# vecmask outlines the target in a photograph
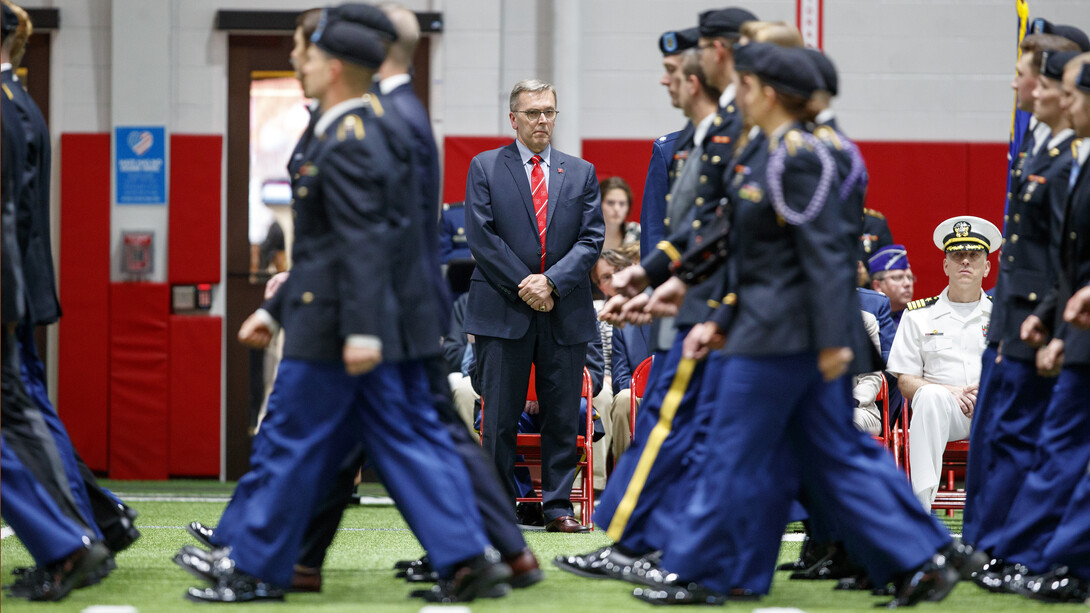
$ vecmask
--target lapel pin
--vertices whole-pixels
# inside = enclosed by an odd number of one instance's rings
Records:
[[[558,174],[563,174],[564,171],[563,168],[558,168],[557,170]]]

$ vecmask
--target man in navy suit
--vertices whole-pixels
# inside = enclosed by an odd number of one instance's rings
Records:
[[[525,402],[531,363],[536,365],[537,390],[542,420],[542,472],[543,510],[549,531],[575,532],[587,530],[574,519],[570,497],[576,467],[579,400],[587,344],[599,333],[592,301],[589,273],[598,258],[604,238],[599,189],[593,165],[553,149],[550,144],[557,111],[555,87],[534,79],[517,83],[510,96],[509,119],[517,137],[513,144],[477,155],[471,163],[466,188],[467,232],[471,251],[478,264],[471,281],[465,324],[466,332],[475,335],[482,396],[485,400],[483,442],[513,498],[516,487],[513,477],[517,423]]]

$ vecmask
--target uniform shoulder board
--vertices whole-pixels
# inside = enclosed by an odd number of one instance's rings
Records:
[[[1077,138],[1072,141],[1071,146],[1072,156],[1077,158],[1079,148],[1081,147],[1083,139]]]
[[[803,137],[801,131],[797,129],[791,129],[783,136],[783,140],[787,148],[787,152],[790,157],[796,156],[799,148],[806,147],[806,142]]]
[[[13,94],[6,84],[5,84],[1,86],[5,95],[6,95],[9,100],[13,100]]]
[[[382,117],[384,114],[384,109],[378,97],[369,93],[363,95],[363,99],[367,106],[370,107],[377,117]]]
[[[838,150],[843,150],[843,143],[836,131],[830,127],[825,125],[821,125],[816,128],[813,133],[818,138]]]
[[[344,142],[350,135],[356,140],[363,140],[365,135],[364,125],[362,118],[352,113],[350,113],[341,120],[337,128],[337,138],[339,142]]]
[[[911,302],[906,306],[906,310],[917,310],[917,309],[930,307],[938,301],[939,296],[916,300]]]
[[[884,214],[876,210],[869,208],[864,208],[864,214],[880,219],[885,219]]]

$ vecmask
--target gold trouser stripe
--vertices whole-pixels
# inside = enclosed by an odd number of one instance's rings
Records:
[[[693,359],[681,358],[669,390],[665,397],[661,408],[659,421],[650,433],[642,451],[636,468],[630,480],[625,493],[610,523],[607,533],[615,542],[620,540],[622,536],[663,443],[672,430],[673,419],[688,386],[696,363]]]

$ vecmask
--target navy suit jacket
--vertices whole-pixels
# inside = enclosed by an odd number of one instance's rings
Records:
[[[20,166],[21,193],[15,203],[18,245],[21,253],[29,322],[36,325],[46,325],[56,322],[62,313],[56,291],[50,232],[51,142],[49,132],[39,108],[20,83],[13,78],[11,70],[0,73],[4,96],[12,102],[24,137],[24,162]]]
[[[615,328],[612,335],[611,372],[613,390],[614,394],[621,390],[630,388],[633,371],[644,360],[651,355],[650,346],[651,325],[630,325],[623,328]]]
[[[466,218],[470,249],[478,263],[471,280],[465,323],[467,333],[517,340],[527,333],[531,320],[536,314],[518,295],[518,284],[529,275],[540,273],[540,242],[529,183],[516,143],[479,154],[471,161],[466,190]],[[592,341],[599,332],[592,302],[589,272],[599,257],[604,237],[599,188],[593,165],[553,148],[549,169],[545,275],[556,285],[555,306],[549,314],[556,343],[570,345]]]

